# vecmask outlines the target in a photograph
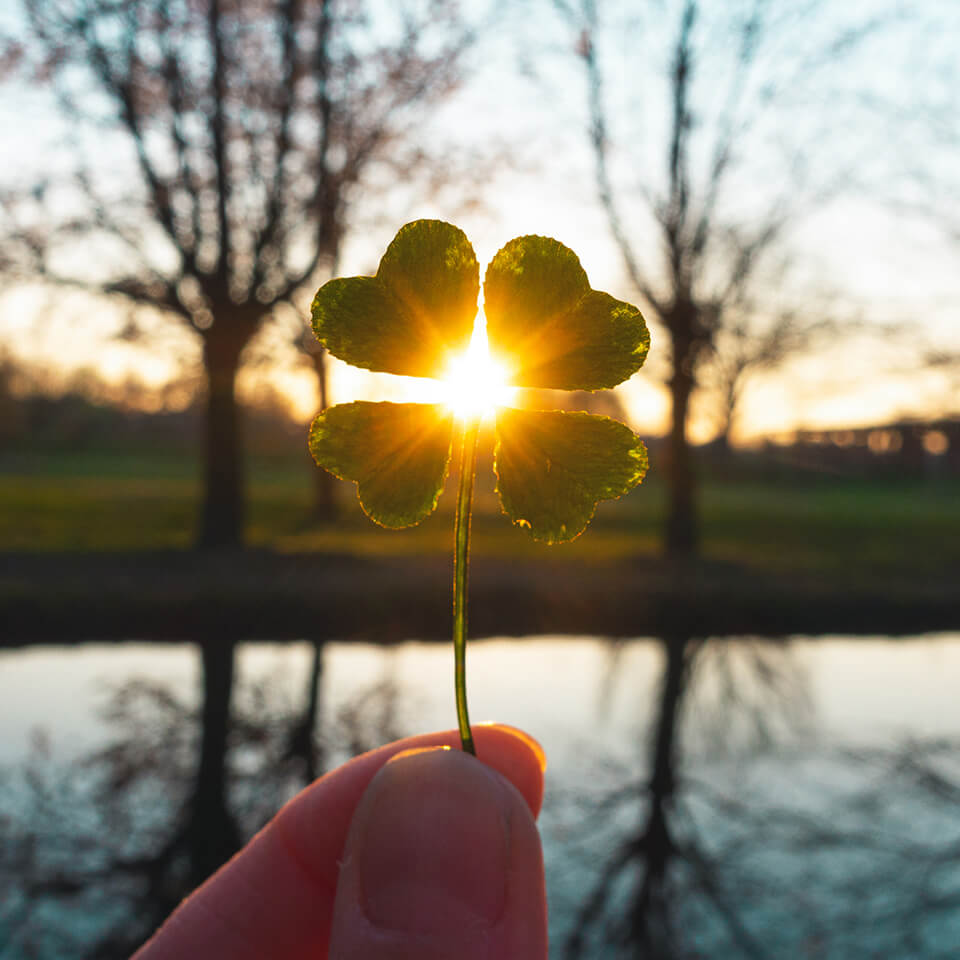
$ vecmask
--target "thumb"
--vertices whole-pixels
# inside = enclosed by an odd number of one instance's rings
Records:
[[[372,779],[353,818],[343,857],[337,889],[329,956],[330,960],[448,960],[544,960],[547,955],[546,909],[541,846],[530,808],[512,783],[476,758],[446,747],[398,753]]]

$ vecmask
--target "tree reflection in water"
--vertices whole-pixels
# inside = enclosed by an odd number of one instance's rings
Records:
[[[400,736],[396,686],[389,674],[320,724],[324,644],[315,643],[302,704],[294,703],[276,678],[250,684],[234,682],[235,643],[221,640],[200,644],[203,686],[199,707],[166,684],[144,678],[132,679],[111,691],[103,716],[113,739],[103,748],[65,769],[55,762],[45,736],[37,734],[26,768],[2,783],[7,801],[0,813],[0,957],[83,957],[99,960],[126,958],[161,923],[181,899],[228,859],[286,800],[323,771],[325,757],[341,759]]]
[[[584,868],[594,879],[587,895],[581,897],[562,947],[564,957],[675,959],[688,958],[913,958],[917,960],[956,957],[960,926],[960,740],[932,739],[867,750],[820,747],[812,751],[788,742],[809,731],[812,714],[806,677],[785,646],[769,641],[708,641],[679,636],[663,638],[664,666],[643,776],[621,773],[619,785],[598,798],[574,801],[581,821],[605,831],[598,843],[586,827]],[[614,648],[602,700],[609,702],[620,653]],[[691,746],[679,731],[696,726]],[[611,851],[598,861],[596,849]]]

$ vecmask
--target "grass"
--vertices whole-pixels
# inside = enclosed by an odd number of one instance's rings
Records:
[[[773,569],[846,575],[884,573],[915,577],[942,575],[946,570],[960,571],[960,498],[956,486],[934,485],[920,481],[873,481],[821,478],[814,482],[770,486],[757,483],[740,485],[705,485],[703,498],[705,552],[716,559]]]
[[[711,560],[785,572],[851,576],[885,573],[916,579],[960,572],[960,496],[956,484],[883,480],[870,481],[821,477],[796,481],[708,481],[701,486],[704,556]],[[195,462],[171,456],[63,455],[27,459],[0,472],[0,551],[50,552],[185,549],[193,542],[201,475]],[[413,530],[389,531],[376,527],[360,513],[351,484],[342,486],[343,516],[334,526],[319,526],[310,520],[312,467],[303,460],[260,459],[250,462],[247,537],[249,544],[289,553],[308,551],[388,555],[450,554],[452,543],[452,483],[435,515]],[[571,544],[549,547],[534,542],[498,512],[489,474],[482,474],[472,539],[474,556],[527,556],[595,563],[656,552],[667,494],[656,477],[617,503],[602,503],[588,533]]]

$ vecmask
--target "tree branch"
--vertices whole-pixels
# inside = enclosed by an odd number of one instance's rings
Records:
[[[217,190],[218,247],[215,271],[221,295],[226,295],[229,283],[229,256],[231,249],[231,227],[228,213],[230,192],[230,185],[226,138],[227,62],[224,47],[224,35],[221,18],[221,0],[211,0],[208,15],[208,40],[213,57],[211,68],[211,82],[213,95],[212,114],[210,123]]]
[[[582,0],[584,17],[578,52],[583,62],[587,78],[588,107],[590,120],[589,135],[594,157],[594,171],[599,199],[606,213],[614,240],[619,250],[626,270],[633,285],[658,314],[663,313],[663,306],[647,276],[630,241],[620,213],[609,171],[607,122],[603,96],[603,80],[597,52],[598,19],[595,0]],[[569,13],[568,5],[555,1]]]

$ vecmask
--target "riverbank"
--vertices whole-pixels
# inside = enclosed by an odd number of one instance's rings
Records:
[[[447,639],[450,627],[451,568],[448,558],[374,557],[333,554],[279,554],[264,549],[221,553],[177,551],[49,554],[0,553],[0,645],[7,647],[38,643],[72,643],[92,640],[341,639],[392,642],[408,639]],[[921,577],[784,573],[704,560],[680,571],[650,557],[595,561],[478,557],[471,568],[471,636],[549,634],[625,636],[670,635],[900,634],[960,628],[960,590],[955,576]]]
[[[229,639],[357,638],[375,640],[446,639],[450,630],[453,483],[436,512],[415,528],[385,531],[361,515],[352,485],[340,485],[337,521],[319,524],[311,512],[311,473],[298,461],[250,461],[245,551],[206,553],[192,551],[200,487],[196,462],[169,456],[67,454],[7,464],[0,472],[0,645],[132,638]],[[633,636],[670,634],[909,633],[960,628],[960,490],[952,482],[748,472],[741,476],[703,476],[699,492],[703,560],[680,572],[658,558],[667,495],[658,472],[628,497],[601,504],[587,533],[570,544],[543,546],[512,526],[499,510],[489,464],[480,474],[473,522],[471,636],[557,633]]]

